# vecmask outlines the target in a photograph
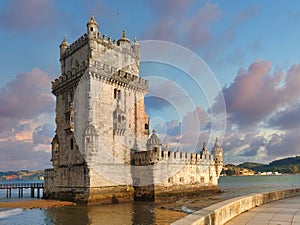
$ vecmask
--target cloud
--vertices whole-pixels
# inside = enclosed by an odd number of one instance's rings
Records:
[[[237,76],[229,87],[223,88],[223,93],[225,100],[227,111],[229,115],[229,119],[240,127],[245,126],[251,127],[255,126],[260,122],[262,122],[282,107],[288,106],[297,100],[300,94],[300,90],[296,87],[295,83],[299,82],[300,76],[300,65],[294,65],[285,73],[281,71],[277,71],[271,74],[272,64],[271,62],[263,61],[258,60],[250,65],[247,70],[240,69]],[[216,105],[213,107],[217,107],[217,103]]]
[[[23,119],[34,118],[38,115],[42,113],[49,112],[53,112],[54,103],[54,99],[50,93],[50,79],[47,74],[39,69],[34,69],[30,72],[24,73],[19,73],[14,80],[9,83],[4,87],[0,91],[0,118],[21,120]],[[0,130],[1,132],[2,125],[0,125]]]
[[[252,18],[259,14],[261,10],[257,4],[249,4],[231,17],[230,18],[218,3],[209,1],[203,2],[190,0],[188,1],[173,0],[161,1],[155,0],[149,2],[150,13],[152,13],[152,19],[150,24],[143,34],[141,39],[152,39],[169,41],[177,43],[198,51],[202,57],[212,65],[216,64],[220,67],[220,63],[224,68],[228,67],[228,63],[239,65],[244,59],[244,52],[257,51],[261,49],[259,39],[255,42],[245,43],[245,46],[241,45],[232,45],[239,34],[238,32],[243,25]],[[226,26],[224,27],[223,21],[225,21]],[[220,29],[213,29],[218,26]]]
[[[255,16],[260,13],[260,8],[256,5],[249,5],[249,6],[235,15],[231,20],[229,24],[226,28],[215,35],[212,40],[208,45],[204,46],[203,53],[204,51],[204,58],[208,60],[212,61],[212,63],[225,64],[226,68],[228,65],[228,63],[235,65],[240,65],[244,58],[242,53],[249,51],[249,48],[249,47],[253,47],[250,50],[253,50],[257,51],[259,46],[259,42],[255,43],[249,43],[246,50],[241,46],[236,46],[231,43],[235,43],[234,42],[237,35],[237,30],[249,19]],[[223,58],[219,58],[222,54]]]
[[[232,83],[227,87],[223,87],[223,95],[224,95],[228,119],[226,135],[223,146],[225,154],[225,161],[238,163],[246,161],[266,162],[283,157],[292,156],[299,154],[300,146],[300,142],[298,136],[300,129],[299,115],[300,111],[300,91],[297,85],[300,81],[300,64],[293,65],[286,71],[272,70],[272,62],[257,60],[251,64],[247,70],[241,68]],[[218,108],[218,97],[214,106],[217,111]]]
[[[52,1],[48,0],[25,0],[27,1],[19,0],[10,0],[5,3],[1,11],[0,16],[0,28],[9,30],[18,31],[22,31],[26,30],[26,31],[34,29],[39,29],[43,28],[45,30],[49,28],[54,22],[56,17],[56,13],[55,8]]]
[[[178,147],[183,151],[188,152],[192,152],[199,151],[200,148],[202,148],[203,143],[208,141],[209,137],[210,131],[207,124],[210,124],[210,119],[207,114],[202,107],[196,107],[192,112],[188,112],[183,116],[182,121],[177,120],[173,120],[169,121],[164,124],[159,124],[154,127],[162,140],[163,144],[168,144],[169,147],[174,150]]]
[[[276,113],[273,117],[271,117],[268,123],[270,127],[276,127],[279,129],[284,130],[288,130],[300,128],[300,119],[299,121],[300,115],[300,104],[299,102],[296,104],[291,106],[277,112]]]
[[[298,128],[293,130],[289,130],[282,134],[276,134],[276,133],[271,136],[271,138],[266,147],[267,151],[267,154],[273,158],[281,158],[291,156],[299,155],[300,149],[300,141],[299,137],[300,127]]]
[[[50,145],[54,130],[53,115],[54,117],[54,99],[50,93],[50,78],[46,73],[36,68],[29,72],[19,73],[14,80],[9,83],[0,90],[0,150],[2,157],[0,157],[0,168],[3,170],[8,170],[20,168],[25,169],[35,168],[36,169],[42,169],[49,164],[51,146]]]
[[[44,149],[34,150],[35,146],[33,143],[27,142],[19,142],[13,141],[15,142],[4,142],[0,143],[0,148],[1,152],[0,157],[0,171],[15,170],[26,169],[33,170],[42,169],[46,167],[50,167],[51,163],[50,162],[50,147],[47,153]]]
[[[169,0],[167,1],[152,1],[148,3],[153,12],[156,19],[154,21],[153,26],[148,29],[143,36],[143,39],[158,39],[162,40],[179,42],[183,42],[190,47],[199,47],[203,46],[208,43],[211,39],[211,25],[221,16],[221,11],[217,4],[208,2],[199,8],[199,6],[195,6],[195,1],[183,1],[177,0],[175,1]],[[191,8],[198,7],[198,9],[193,13],[191,13]]]
[[[34,132],[32,134],[33,142],[36,144],[45,144],[50,146],[52,138],[53,138],[54,133],[55,129],[55,125],[51,123],[46,123],[41,126],[36,127]]]

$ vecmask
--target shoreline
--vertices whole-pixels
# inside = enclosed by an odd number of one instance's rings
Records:
[[[155,203],[156,206],[161,209],[171,211],[183,212],[188,214],[199,210],[205,208],[209,206],[223,201],[227,200],[220,195],[223,193],[216,193],[212,192],[214,193],[208,193],[200,195],[188,196],[183,196],[173,201]]]
[[[183,196],[181,198],[173,199],[169,201],[163,202],[154,202],[154,204],[158,209],[176,212],[180,212],[187,213],[182,207],[186,207],[191,210],[195,211],[199,210],[208,206],[225,200],[225,199],[220,196],[221,193],[210,193],[205,195]],[[30,209],[34,209],[38,208],[41,209],[54,208],[66,206],[72,206],[79,205],[73,202],[56,200],[52,199],[31,199],[33,198],[27,200],[23,199],[19,201],[0,201],[0,208],[7,209],[17,208]]]
[[[65,206],[73,206],[77,204],[75,203],[66,201],[52,200],[38,199],[34,200],[30,199],[31,200],[14,201],[0,202],[0,208],[7,209],[17,208],[30,209],[37,209],[35,208],[43,209],[60,207]]]

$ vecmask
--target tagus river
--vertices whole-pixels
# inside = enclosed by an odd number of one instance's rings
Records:
[[[135,202],[137,203],[132,203],[98,206],[73,206],[45,209],[33,209],[29,210],[17,209],[0,209],[0,224],[10,225],[17,224],[33,224],[37,225],[42,224],[66,224],[77,225],[100,224],[107,225],[111,224],[115,225],[140,224],[169,224],[183,215],[182,212],[178,218],[176,213],[166,209],[162,209],[160,205],[156,205],[152,203],[147,203]],[[223,193],[216,196],[219,199],[227,199],[253,193],[265,192],[282,189],[286,189],[296,187],[300,187],[300,175],[280,175],[278,176],[260,176],[230,177],[220,177],[219,181],[219,185]],[[4,193],[0,193],[1,201],[7,201],[4,197]],[[9,200],[10,201],[19,201],[23,199],[13,198]],[[201,202],[201,197],[196,200]]]

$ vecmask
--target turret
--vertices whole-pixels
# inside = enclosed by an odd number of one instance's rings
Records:
[[[160,139],[156,134],[156,130],[154,128],[151,135],[148,139],[146,145],[147,150],[151,150],[155,149],[157,150],[161,150],[162,143]]]
[[[134,37],[134,41],[132,46],[133,50],[133,52],[135,52],[138,56],[140,53],[140,46],[138,42],[137,41],[136,37]]]
[[[62,42],[59,47],[60,47],[60,57],[61,57],[69,46],[67,42],[65,36]]]
[[[95,38],[97,37],[98,29],[98,25],[95,19],[93,14],[92,14],[90,19],[87,24],[87,33],[90,38]]]
[[[218,137],[216,137],[215,143],[212,149],[212,155],[216,156],[220,147],[220,146],[218,142]]]
[[[204,141],[203,147],[200,153],[203,159],[204,157],[206,160],[206,156],[210,155],[209,154],[206,146],[206,144]]]
[[[221,147],[218,142],[218,136],[215,141],[215,144],[212,150],[212,153],[215,161],[220,164],[221,163],[223,162],[223,151]]]
[[[122,36],[117,42],[117,44],[120,46],[130,45],[130,41],[126,36],[126,35],[125,31],[122,32]]]

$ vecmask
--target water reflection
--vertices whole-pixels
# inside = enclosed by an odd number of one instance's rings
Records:
[[[90,206],[76,206],[56,208],[52,208],[45,210],[46,215],[44,220],[45,224],[68,224],[77,225],[100,224],[118,224],[122,225],[131,224],[155,224],[155,212],[153,203],[142,203],[136,202],[134,203],[127,203],[110,205]]]
[[[149,203],[141,202],[135,202],[131,205],[133,205],[133,211],[132,220],[132,224],[138,224],[142,225],[151,224],[155,224],[155,213],[156,211],[153,203],[147,202]]]
[[[165,224],[169,224],[177,219],[181,218],[184,214],[182,213],[160,209],[159,206],[155,206],[155,204],[150,202],[136,202],[132,203],[126,203],[110,205],[90,206],[75,206],[55,208],[51,208],[44,211],[44,224],[50,224],[61,225],[65,224],[80,225],[102,224],[127,225],[131,224],[138,225]]]
[[[65,224],[80,225],[85,225],[92,224],[88,216],[88,207],[84,206],[72,206],[68,207],[50,208],[46,210],[45,211],[44,224],[50,224],[61,225]]]

